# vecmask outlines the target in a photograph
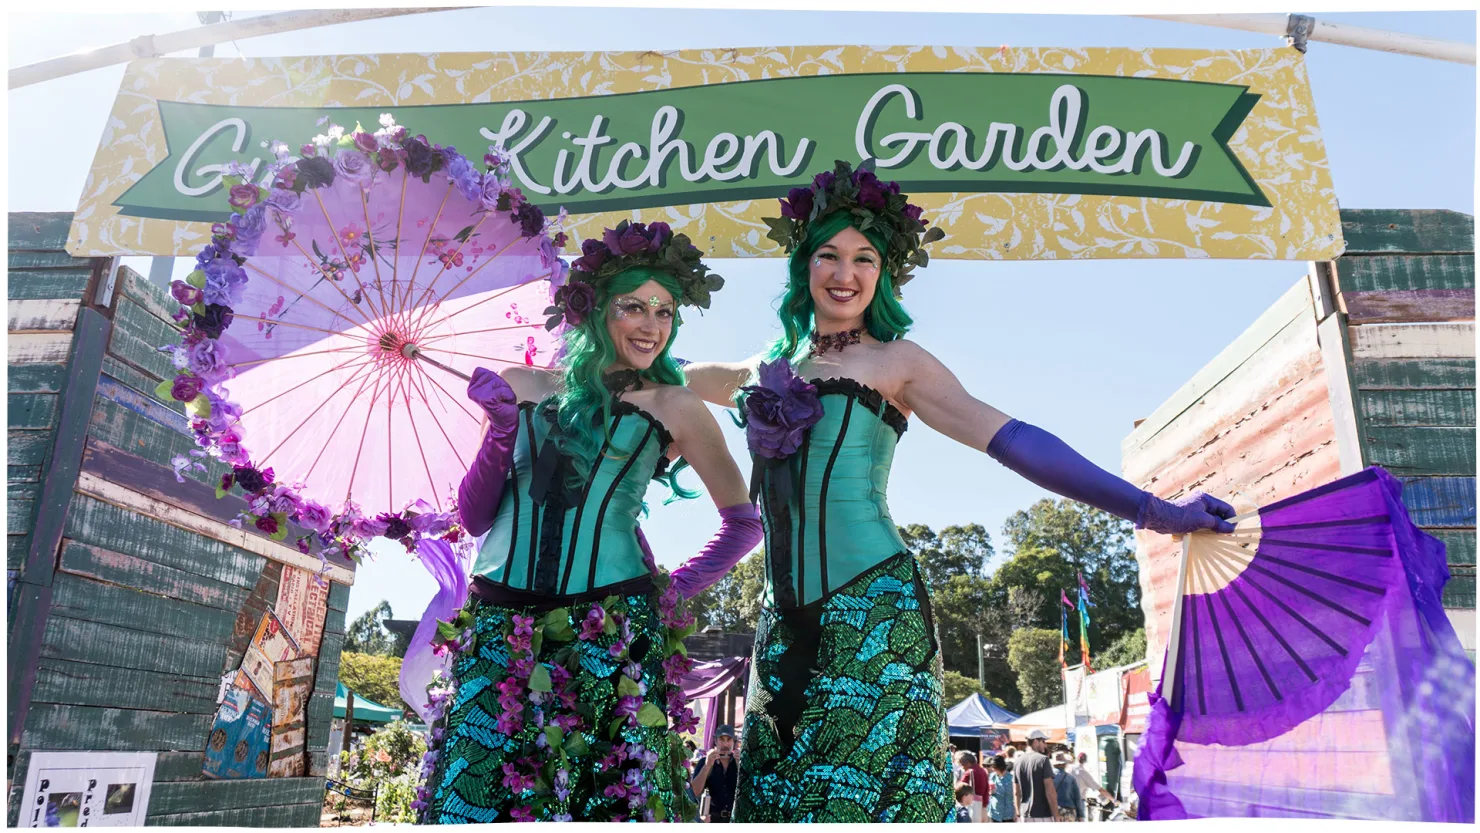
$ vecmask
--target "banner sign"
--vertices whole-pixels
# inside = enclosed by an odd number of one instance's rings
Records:
[[[1224,52],[1194,50],[799,47],[665,53],[527,53],[310,57],[287,59],[153,59],[130,64],[77,214],[68,249],[75,255],[192,253],[209,238],[207,224],[226,213],[220,173],[230,161],[262,169],[274,140],[297,147],[325,129],[322,122],[378,129],[380,113],[476,160],[488,145],[500,145],[511,158],[515,185],[551,215],[563,207],[573,215],[572,245],[623,218],[664,220],[716,256],[777,255],[760,218],[777,211],[775,200],[839,160],[873,160],[882,178],[896,180],[948,235],[932,252],[939,257],[1002,259],[1177,257],[1328,259],[1343,250],[1337,209],[1301,54],[1291,48]]]

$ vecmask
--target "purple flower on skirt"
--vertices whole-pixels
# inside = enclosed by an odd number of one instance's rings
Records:
[[[615,711],[615,715],[620,718],[627,718],[630,722],[635,723],[638,712],[642,705],[641,697],[628,695],[621,697],[618,700]]]
[[[773,459],[784,459],[800,448],[806,431],[821,419],[823,412],[815,387],[796,375],[786,359],[760,364],[758,385],[745,386],[742,390],[747,394],[745,405],[748,448],[754,455]]]

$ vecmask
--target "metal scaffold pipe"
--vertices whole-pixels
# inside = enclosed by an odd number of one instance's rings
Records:
[[[124,43],[51,59],[9,70],[8,81],[9,89],[15,89],[74,74],[134,60],[216,45],[228,41],[373,19],[450,10],[461,7],[439,8],[396,8],[293,11],[228,21],[161,35],[145,35]]]
[[[1472,44],[1331,22],[1302,15],[1260,14],[1175,14],[1171,15],[1136,15],[1144,18],[1229,28],[1288,38],[1294,46],[1303,52],[1309,40],[1472,65],[1476,65],[1476,46]]]

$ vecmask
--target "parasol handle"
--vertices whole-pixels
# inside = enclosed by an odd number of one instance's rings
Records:
[[[470,382],[471,379],[469,375],[431,358],[426,355],[420,348],[413,344],[407,344],[402,347],[401,352],[406,357],[427,363],[457,377]]]

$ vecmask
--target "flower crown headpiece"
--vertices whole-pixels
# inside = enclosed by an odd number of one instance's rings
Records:
[[[920,207],[910,203],[896,182],[883,182],[874,174],[874,160],[870,159],[861,163],[856,170],[846,161],[836,161],[834,169],[817,174],[810,186],[791,189],[786,198],[780,201],[782,218],[763,218],[771,230],[767,237],[781,244],[789,255],[801,246],[814,223],[835,212],[849,211],[860,231],[877,233],[885,238],[887,249],[885,260],[896,290],[912,279],[913,268],[926,266],[930,257],[923,247],[946,236],[939,227],[926,230],[927,220],[922,219]]]
[[[709,307],[712,293],[721,289],[725,281],[701,261],[701,253],[684,233],[675,234],[665,222],[635,223],[624,220],[613,229],[606,229],[602,237],[586,239],[582,244],[582,256],[572,263],[568,282],[555,292],[552,306],[546,309],[547,329],[553,330],[563,322],[570,326],[579,326],[593,310],[597,285],[631,268],[646,267],[665,271],[677,279],[681,290],[677,303],[705,309]]]

